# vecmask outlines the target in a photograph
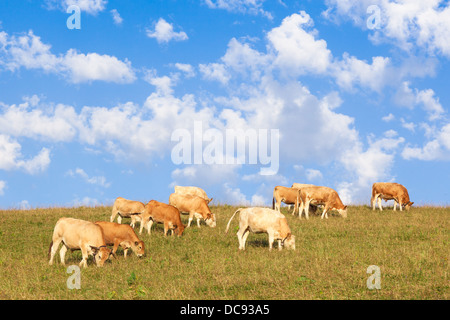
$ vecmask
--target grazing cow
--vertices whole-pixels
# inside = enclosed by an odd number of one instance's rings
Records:
[[[117,197],[115,201],[112,210],[112,214],[109,222],[113,222],[117,214],[119,216],[117,219],[118,223],[121,224],[122,218],[129,217],[131,218],[131,222],[130,226],[134,228],[136,221],[140,221],[142,225],[141,216],[143,212],[145,207],[144,203],[138,201],[130,200],[125,199],[121,197]]]
[[[78,219],[64,217],[58,220],[55,226],[49,250],[50,259],[49,264],[52,265],[54,256],[61,242],[63,243],[60,253],[61,263],[65,266],[65,255],[68,249],[75,250],[81,250],[82,254],[82,260],[80,263],[80,267],[82,266],[87,267],[87,259],[89,255],[93,255],[96,265],[99,267],[103,266],[104,262],[109,258],[112,253],[112,251],[106,247],[103,231],[101,227],[91,222]]]
[[[298,207],[299,200],[298,195],[298,189],[285,187],[281,186],[276,186],[274,189],[273,194],[272,209],[281,212],[281,202],[284,202],[286,204],[294,204],[294,208],[292,214],[293,216]]]
[[[142,233],[143,226],[146,221],[147,225],[147,229],[149,236],[151,233],[151,228],[154,222],[164,224],[164,236],[166,236],[169,229],[172,231],[172,236],[174,229],[178,236],[181,236],[185,228],[185,227],[181,221],[180,211],[174,206],[159,202],[155,200],[151,200],[145,207],[144,212],[142,216],[143,223],[141,223],[140,233]]]
[[[176,193],[172,193],[169,198],[169,203],[179,209],[180,212],[189,214],[189,218],[187,227],[189,227],[194,217],[197,219],[197,226],[200,227],[200,219],[203,218],[207,225],[211,227],[215,227],[216,225],[215,215],[211,213],[211,212],[207,204],[206,200],[200,197],[191,195],[184,195]]]
[[[249,232],[258,233],[267,233],[269,238],[269,250],[272,250],[274,240],[278,240],[278,250],[282,250],[282,245],[289,249],[295,250],[295,237],[291,232],[286,219],[284,215],[279,212],[268,208],[255,207],[251,208],[241,208],[236,211],[230,219],[225,232],[227,233],[230,225],[231,221],[238,212],[240,213],[239,228],[237,235],[239,242],[239,250],[245,250],[245,245]]]
[[[372,189],[372,194],[371,201],[373,210],[375,210],[377,199],[378,201],[379,209],[382,210],[381,201],[383,198],[385,201],[390,200],[394,200],[394,211],[396,211],[396,207],[398,202],[401,212],[403,207],[408,211],[414,202],[411,202],[409,196],[407,189],[403,185],[396,183],[389,183],[379,182],[373,184]]]
[[[189,195],[193,195],[198,196],[206,200],[207,204],[209,204],[213,199],[214,198],[209,199],[205,191],[202,189],[198,187],[190,186],[175,186],[174,189],[175,189],[175,193]]]
[[[145,252],[145,247],[144,242],[139,239],[136,234],[132,227],[128,225],[124,225],[112,222],[102,221],[98,221],[94,223],[101,227],[103,231],[105,242],[108,245],[113,245],[112,253],[115,254],[120,245],[124,251],[124,257],[127,258],[127,251],[131,248],[134,253],[139,257],[143,256]]]
[[[342,217],[347,218],[347,206],[343,205],[343,204],[337,192],[331,188],[319,186],[315,186],[313,187],[306,187],[299,190],[299,197],[301,201],[300,211],[299,218],[304,210],[305,210],[306,219],[309,219],[309,207],[310,203],[314,201],[317,204],[325,205],[322,214],[321,219],[326,218],[328,219],[328,210],[337,210]]]

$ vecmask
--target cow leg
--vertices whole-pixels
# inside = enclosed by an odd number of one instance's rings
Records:
[[[196,218],[197,222],[197,227],[200,228],[200,219],[202,219],[198,217]]]
[[[122,218],[122,217],[119,212],[119,215],[117,219],[117,221],[120,225],[121,224]]]
[[[282,250],[282,246],[281,241],[282,240],[278,239],[278,250]]]
[[[168,223],[166,220],[164,223],[164,235],[166,238],[167,234],[167,233],[169,229]]]
[[[247,228],[244,233],[242,237],[242,250],[245,250],[245,246],[248,236],[250,232],[251,231]]]
[[[62,265],[65,265],[65,255],[68,249],[67,248],[65,244],[63,244],[62,248],[61,246],[60,255],[60,260]]]
[[[382,201],[381,197],[378,197],[377,201],[378,199],[378,204],[380,211],[383,211],[381,203],[382,203]]]
[[[59,246],[62,241],[62,239],[58,239],[58,240],[52,242],[52,245],[50,249],[50,256],[49,265],[52,265],[53,263],[54,255],[55,255],[57,250]]]
[[[300,220],[304,209],[304,205],[302,201],[300,204],[299,213],[299,218]]]
[[[124,248],[124,257],[126,260],[127,256],[128,248]]]
[[[154,222],[151,218],[147,223],[147,230],[149,235],[151,235],[151,228]],[[141,227],[142,229],[142,224]]]
[[[371,204],[372,206],[374,212],[376,208],[377,195],[373,196],[375,197],[372,197],[371,202]]]
[[[400,201],[399,204],[400,211],[402,211],[402,203]]]
[[[322,214],[321,219],[325,218],[324,217],[325,215],[327,220],[328,219],[327,212],[328,208],[329,207],[325,206]]]
[[[269,233],[269,251],[271,251],[273,246],[274,239],[274,235],[270,232]]]
[[[306,200],[306,202],[304,206],[305,214],[306,219],[309,220],[309,209],[311,200]]]
[[[82,258],[82,259],[79,265],[81,267],[82,265],[85,269],[87,266],[88,252],[87,248],[86,248],[83,246],[81,246]],[[95,261],[95,258],[94,259]]]

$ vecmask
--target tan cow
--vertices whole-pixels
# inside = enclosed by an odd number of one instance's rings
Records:
[[[112,222],[102,221],[98,221],[94,223],[101,227],[103,231],[105,242],[108,245],[113,245],[112,253],[115,254],[120,245],[124,251],[124,256],[126,259],[128,250],[131,248],[134,253],[139,257],[143,256],[145,252],[145,247],[144,242],[139,239],[131,226],[127,225],[120,224]]]
[[[141,201],[128,200],[121,197],[117,197],[115,201],[112,210],[112,214],[109,222],[113,222],[117,214],[118,215],[117,222],[121,225],[122,218],[129,217],[131,218],[131,223],[130,225],[134,228],[137,221],[141,222],[141,218],[140,214],[144,211],[145,205]]]
[[[159,202],[155,200],[151,200],[145,207],[144,212],[142,216],[143,223],[141,223],[140,233],[142,233],[143,226],[146,222],[147,226],[147,230],[149,235],[151,234],[151,228],[154,222],[164,224],[164,236],[168,236],[167,235],[168,230],[172,230],[172,236],[174,229],[178,236],[182,235],[185,228],[181,220],[180,211],[174,206]]]
[[[285,187],[281,186],[276,186],[274,189],[273,194],[272,209],[281,212],[281,202],[284,202],[286,204],[293,204],[294,208],[292,214],[293,216],[298,207],[299,200],[298,195],[298,189]]]
[[[378,182],[373,184],[372,188],[372,192],[371,203],[374,211],[375,210],[377,199],[378,201],[379,209],[382,210],[381,201],[383,198],[385,201],[390,200],[394,200],[394,211],[396,211],[396,207],[398,202],[401,212],[403,207],[408,211],[414,202],[411,202],[409,196],[407,189],[403,185],[396,183],[392,183]]]
[[[343,205],[343,204],[337,192],[331,188],[327,187],[317,186],[312,187],[307,187],[299,189],[299,197],[301,201],[300,212],[299,216],[300,218],[304,209],[306,218],[309,219],[309,206],[312,201],[317,204],[324,205],[323,213],[322,214],[321,219],[326,218],[328,219],[328,210],[337,210],[342,217],[347,218],[347,206]]]
[[[293,183],[292,187],[290,188],[300,189],[306,187],[313,187],[316,185],[311,184]],[[312,213],[316,214],[318,207],[318,206],[313,200],[310,204],[310,208],[308,209],[312,210]]]
[[[49,250],[49,254],[50,258],[49,263],[51,266],[53,263],[54,256],[61,242],[63,243],[60,252],[61,263],[65,266],[65,255],[68,249],[75,250],[81,250],[82,254],[82,260],[80,263],[80,267],[82,266],[87,267],[87,260],[89,255],[93,255],[96,265],[99,267],[103,266],[104,262],[109,258],[112,251],[106,247],[103,231],[101,227],[91,222],[78,219],[64,217],[58,220],[55,226]]]
[[[278,250],[281,250],[283,246],[289,249],[295,250],[295,237],[291,232],[286,219],[284,215],[279,212],[268,208],[255,207],[251,208],[241,208],[236,211],[230,219],[227,225],[225,232],[228,232],[231,222],[238,211],[240,215],[239,224],[239,229],[237,233],[239,244],[239,250],[245,250],[245,243],[250,232],[257,233],[267,233],[269,238],[269,250],[272,250],[273,243],[276,239],[278,242]]]
[[[198,187],[190,186],[176,186],[174,187],[175,193],[181,194],[192,195],[198,196],[206,200],[207,204],[209,204],[213,199],[214,198],[209,199],[205,191],[202,189]]]
[[[200,219],[204,219],[207,225],[211,227],[215,227],[216,225],[215,215],[211,213],[211,211],[207,204],[206,200],[200,197],[191,195],[184,195],[176,193],[172,193],[169,198],[169,203],[179,209],[179,212],[189,214],[189,218],[187,227],[189,227],[194,217],[197,219],[197,226],[200,227]]]

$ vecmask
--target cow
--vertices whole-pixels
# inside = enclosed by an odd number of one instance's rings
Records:
[[[136,221],[140,221],[142,225],[141,216],[145,206],[143,202],[125,199],[121,197],[117,197],[115,201],[112,210],[112,214],[109,222],[113,222],[117,214],[118,215],[117,222],[121,225],[122,218],[129,217],[131,218],[131,225],[134,229]]]
[[[298,195],[298,189],[285,187],[281,186],[276,186],[274,189],[273,194],[272,205],[272,209],[281,212],[281,202],[284,202],[286,204],[293,204],[294,208],[292,214],[293,216],[298,207],[299,200]]]
[[[313,187],[307,187],[299,189],[299,197],[301,201],[300,212],[299,216],[300,218],[304,209],[306,218],[309,219],[309,207],[310,203],[314,201],[314,203],[319,204],[324,206],[323,212],[320,219],[327,218],[328,220],[328,210],[337,210],[342,217],[347,218],[347,206],[343,205],[343,204],[337,192],[331,188],[327,187],[319,186],[315,186]]]
[[[300,189],[306,187],[313,187],[316,185],[311,184],[293,183],[293,186],[292,184],[291,188]],[[310,204],[310,211],[311,209],[314,214],[317,212],[318,206],[313,200]]]
[[[50,258],[49,263],[51,266],[53,263],[54,256],[61,242],[63,243],[60,252],[61,263],[65,266],[65,255],[68,249],[75,250],[81,250],[82,254],[82,260],[78,266],[82,266],[87,267],[87,260],[89,255],[93,255],[95,263],[98,267],[102,267],[104,263],[110,256],[113,252],[106,245],[102,228],[92,222],[71,218],[63,217],[58,220],[55,226],[49,250],[49,254]]]
[[[214,198],[209,199],[205,191],[202,189],[198,187],[190,186],[176,186],[174,187],[175,193],[189,195],[193,195],[198,196],[206,200],[207,204],[209,204],[213,199]]]
[[[102,221],[98,221],[94,223],[98,225],[102,228],[106,245],[113,245],[112,253],[115,254],[120,245],[124,251],[124,256],[126,259],[128,250],[131,248],[134,253],[139,257],[143,256],[145,252],[145,247],[144,242],[139,239],[136,234],[134,230],[131,226],[127,225],[120,224],[112,222]]]
[[[384,199],[385,201],[390,200],[394,200],[394,211],[396,211],[396,207],[398,202],[401,212],[403,207],[408,211],[414,202],[411,202],[409,196],[407,189],[403,185],[396,183],[392,183],[378,182],[373,184],[372,189],[371,205],[375,211],[377,199],[378,201],[379,208],[382,212],[381,200]]]
[[[184,195],[176,193],[172,193],[169,198],[169,204],[174,206],[179,209],[179,212],[189,214],[189,218],[187,227],[189,227],[194,217],[197,219],[197,225],[200,229],[200,219],[203,218],[207,225],[211,227],[215,227],[216,225],[215,215],[211,213],[211,211],[207,204],[206,200],[200,197],[191,195]]]
[[[289,249],[295,250],[295,237],[292,233],[288,225],[286,217],[278,211],[268,208],[255,207],[251,208],[241,208],[234,212],[227,225],[225,233],[229,231],[230,224],[235,215],[239,212],[239,228],[237,235],[239,242],[239,250],[245,250],[245,243],[250,232],[257,233],[267,233],[269,238],[269,251],[272,250],[274,240],[278,240],[278,250],[282,250],[283,246]]]
[[[178,236],[182,236],[185,227],[181,221],[181,215],[179,210],[174,206],[159,202],[155,200],[150,200],[145,207],[144,212],[142,216],[143,223],[141,223],[140,233],[142,233],[144,223],[147,223],[147,229],[149,236],[151,233],[151,228],[154,222],[164,224],[164,236],[166,236],[169,229],[171,230],[172,236],[174,229]]]

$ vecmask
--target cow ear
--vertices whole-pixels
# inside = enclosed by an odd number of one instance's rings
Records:
[[[139,243],[138,241],[135,241],[135,242],[136,247]]]
[[[94,246],[90,246],[91,250],[95,253],[97,253],[99,250],[99,248]]]
[[[344,208],[345,211],[347,209],[347,205],[345,205]]]

